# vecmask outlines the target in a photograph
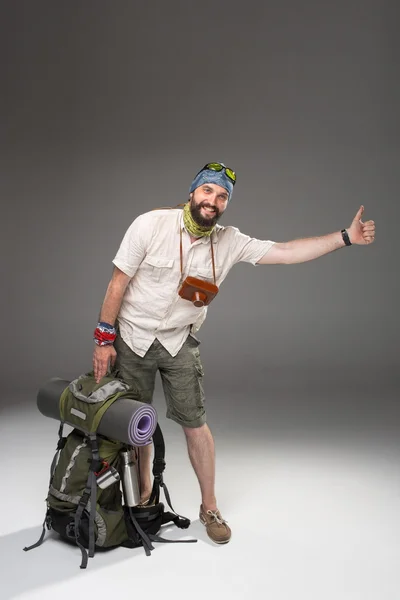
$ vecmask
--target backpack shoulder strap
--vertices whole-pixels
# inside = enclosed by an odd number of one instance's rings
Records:
[[[90,441],[92,454],[92,461],[89,470],[88,477],[85,489],[82,495],[74,518],[75,540],[81,551],[82,557],[82,561],[80,567],[82,569],[86,568],[88,561],[88,557],[92,558],[95,553],[95,535],[94,526],[96,511],[97,489],[97,485],[95,472],[98,468],[100,459],[97,436],[94,432],[88,436]],[[90,500],[89,525],[89,534],[88,553],[79,540],[80,525],[83,513],[89,502]]]
[[[163,435],[158,423],[153,435],[154,452],[153,469],[153,474],[154,480],[151,495],[149,501],[150,506],[153,502],[158,504],[160,497],[160,487],[162,487],[167,502],[172,512],[165,513],[166,515],[164,523],[172,521],[180,528],[188,528],[190,524],[190,520],[178,514],[172,506],[169,491],[163,479],[163,474],[166,465],[165,458],[165,445]]]
[[[152,491],[149,500],[149,504],[158,503],[160,494],[160,488],[163,484],[163,474],[166,465],[165,458],[165,445],[163,435],[158,422],[152,437],[154,448],[154,454],[152,474],[154,478]]]
[[[51,464],[50,470],[50,474],[49,487],[51,484],[53,479],[57,464],[60,452],[64,448],[66,441],[66,437],[63,436],[63,431],[64,423],[61,421],[58,433],[58,441],[56,451]],[[22,548],[24,551],[28,551],[37,547],[42,544],[45,536],[46,528],[50,529],[48,517],[48,512],[46,511],[45,519],[44,519],[42,527],[42,532],[38,541],[34,544],[30,546]]]

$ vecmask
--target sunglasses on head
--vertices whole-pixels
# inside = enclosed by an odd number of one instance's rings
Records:
[[[233,185],[236,183],[236,176],[235,172],[221,163],[208,163],[200,170],[198,174],[205,170],[212,170],[218,172],[224,170],[227,177],[231,180]]]

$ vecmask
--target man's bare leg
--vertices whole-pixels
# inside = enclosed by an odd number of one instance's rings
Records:
[[[139,459],[140,481],[141,502],[146,501],[150,497],[152,489],[151,466],[152,448],[152,444],[147,445],[139,447]]]
[[[210,430],[207,423],[198,428],[191,428],[183,427],[186,437],[190,461],[198,479],[201,491],[202,499],[202,504],[205,511],[210,510],[216,510],[215,483],[215,452],[214,441]]]

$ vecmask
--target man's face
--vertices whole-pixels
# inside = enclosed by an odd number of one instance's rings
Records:
[[[198,225],[205,227],[211,227],[215,225],[224,212],[228,203],[229,194],[226,189],[216,184],[210,183],[205,183],[197,188],[190,195],[190,208],[193,219]]]

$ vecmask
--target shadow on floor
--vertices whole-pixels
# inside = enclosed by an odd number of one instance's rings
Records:
[[[0,554],[2,561],[1,589],[0,594],[1,600],[8,600],[40,588],[75,578],[85,572],[80,569],[81,555],[79,548],[62,541],[54,531],[47,531],[46,536],[42,545],[27,552],[23,551],[24,547],[34,544],[39,538],[41,531],[41,524],[35,527],[28,528],[0,537]],[[124,548],[117,548],[109,551],[98,551],[94,557],[89,560],[87,570],[90,571],[116,564],[145,555],[143,548],[128,549]],[[171,540],[196,539],[201,542],[214,545],[209,539],[202,524],[197,520],[192,523],[188,530],[179,530],[173,526],[167,525],[160,530],[159,535]],[[161,550],[165,551],[170,544],[154,543],[154,549],[149,559]]]

